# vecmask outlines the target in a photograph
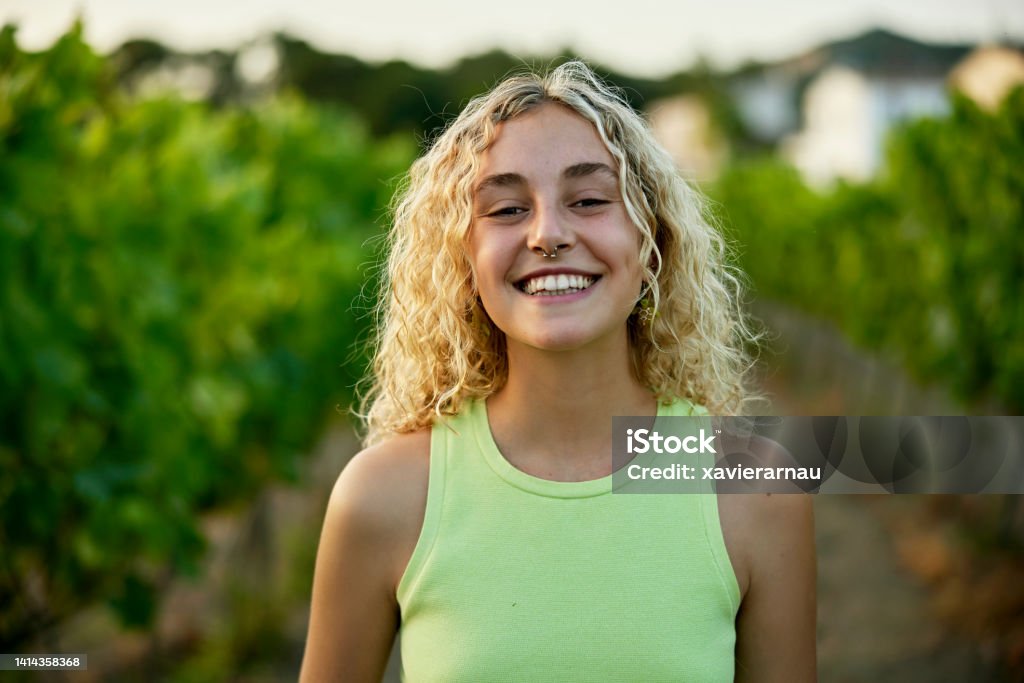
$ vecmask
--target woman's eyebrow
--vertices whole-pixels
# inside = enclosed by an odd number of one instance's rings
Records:
[[[599,172],[609,174],[613,179],[618,180],[618,174],[611,167],[604,163],[600,162],[583,162],[567,167],[562,174],[564,178],[571,179],[581,178]]]
[[[567,179],[579,179],[597,173],[605,173],[618,181],[618,174],[608,165],[601,162],[581,162],[567,167],[562,171],[562,176]],[[486,176],[475,186],[474,195],[491,188],[520,186],[528,184],[525,177],[517,173],[500,173]]]
[[[525,185],[527,180],[521,175],[516,173],[501,173],[487,176],[478,183],[473,194],[478,194],[487,189],[493,187],[505,187]]]

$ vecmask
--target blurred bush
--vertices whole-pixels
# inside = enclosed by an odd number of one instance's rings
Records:
[[[1024,99],[1024,89],[1016,89],[995,113],[985,112],[969,100],[955,95],[951,115],[942,119],[923,119],[910,123],[890,137],[887,170],[876,180],[862,185],[840,184],[824,194],[807,189],[795,170],[774,159],[749,161],[730,168],[711,189],[722,219],[741,249],[740,264],[751,277],[757,296],[773,299],[834,322],[853,342],[895,358],[921,381],[947,385],[966,401],[997,403],[1015,415],[1024,410],[1024,242],[1019,238],[1024,227]]]
[[[412,139],[372,142],[354,118],[286,96],[249,108],[214,110],[170,97],[146,101],[126,100],[116,89],[106,60],[91,52],[77,27],[44,53],[20,51],[11,27],[0,33],[0,472],[0,640],[10,650],[86,605],[107,600],[128,625],[146,626],[156,611],[156,586],[172,573],[195,572],[204,546],[197,527],[199,513],[245,499],[270,480],[294,476],[297,463],[336,406],[346,407],[367,359],[353,348],[367,323],[353,313],[368,274],[359,267],[373,259],[372,241],[392,190],[387,181],[406,168],[415,150]]]

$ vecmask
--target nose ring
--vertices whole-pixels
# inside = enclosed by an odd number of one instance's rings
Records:
[[[552,259],[556,259],[558,255],[558,246],[555,246],[552,252],[549,253],[541,247],[538,246],[537,249],[539,249],[541,253],[544,258]]]

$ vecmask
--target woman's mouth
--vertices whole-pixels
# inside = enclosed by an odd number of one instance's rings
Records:
[[[560,273],[562,274],[551,274],[528,278],[517,283],[517,288],[531,296],[557,296],[571,294],[585,290],[598,280],[600,276]]]

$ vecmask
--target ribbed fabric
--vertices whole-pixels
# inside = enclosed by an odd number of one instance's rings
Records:
[[[625,681],[700,681],[732,681],[734,675],[735,619],[741,595],[725,548],[714,494],[612,494],[612,476],[584,482],[556,482],[534,477],[515,468],[499,453],[490,431],[484,402],[474,402],[446,425],[436,425],[432,433],[428,492],[423,529],[397,591],[402,616],[401,637],[403,680],[411,683]],[[697,414],[688,402],[659,408],[659,416]]]

